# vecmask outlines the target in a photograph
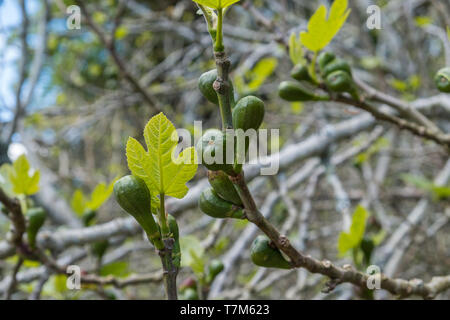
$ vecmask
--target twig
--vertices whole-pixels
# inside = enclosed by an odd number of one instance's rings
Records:
[[[19,271],[24,261],[23,257],[19,256],[18,260],[13,270],[12,275],[11,281],[9,286],[5,293],[5,300],[10,300],[13,293],[17,284],[17,274]]]
[[[114,38],[108,39],[103,32],[96,24],[88,13],[84,4],[82,0],[76,0],[77,5],[79,6],[87,23],[92,30],[97,36],[102,44],[103,44],[110,54],[118,68],[120,72],[129,83],[133,86],[135,90],[141,94],[147,104],[159,112],[160,110],[156,101],[147,91],[146,89],[141,86],[139,82],[131,73],[128,69],[124,61],[121,59],[117,53],[115,46]]]
[[[396,125],[402,129],[406,129],[411,132],[418,136],[432,140],[441,145],[445,147],[448,152],[450,145],[450,134],[439,133],[434,130],[428,128],[395,116],[381,111],[374,107],[363,101],[360,101],[340,95],[333,100],[335,101],[355,106],[368,112],[376,118],[380,120],[389,122]]]

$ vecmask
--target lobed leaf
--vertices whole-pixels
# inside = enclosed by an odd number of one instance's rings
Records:
[[[175,154],[176,148],[178,144],[178,135],[172,123],[167,119],[163,113],[159,114],[151,118],[144,130],[144,136],[148,150],[148,153],[138,141],[130,137],[127,144],[126,151],[128,165],[133,175],[137,176],[145,181],[152,195],[152,201],[156,195],[162,194],[178,198],[183,198],[186,194],[188,190],[186,184],[195,174],[197,170],[197,153],[193,147],[186,149],[177,156]]]
[[[40,172],[37,170],[31,170],[28,160],[25,155],[22,155],[14,161],[12,168],[9,172],[9,179],[13,187],[13,192],[16,194],[32,195],[39,191],[39,186]]]
[[[329,12],[328,19],[327,18],[327,10],[325,6],[321,5],[309,20],[308,27],[308,31],[301,32],[300,37],[301,43],[310,50],[314,52],[318,52],[327,46],[332,40],[342,27],[350,14],[350,9],[347,10],[348,4],[348,0],[335,0],[332,5]]]
[[[349,232],[341,232],[339,236],[338,243],[338,250],[341,255],[352,249],[358,247],[363,238],[364,234],[366,225],[366,221],[369,215],[368,211],[362,206],[358,205],[353,214],[351,226]]]
[[[240,1],[241,0],[192,0],[195,2],[199,4],[210,8],[217,9],[222,9],[230,6]]]

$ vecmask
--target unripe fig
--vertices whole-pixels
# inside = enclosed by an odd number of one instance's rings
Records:
[[[28,210],[26,214],[28,219],[27,230],[26,229],[27,234],[28,242],[31,248],[35,248],[36,244],[36,237],[39,230],[43,225],[45,221],[46,217],[46,213],[44,209],[40,207],[35,207],[37,208],[32,208]]]
[[[198,87],[201,92],[206,99],[211,102],[217,105],[218,103],[218,97],[216,92],[213,87],[213,83],[217,78],[217,71],[218,70],[214,69],[209,71],[202,74],[198,80]]]
[[[98,258],[102,258],[106,251],[109,245],[109,244],[108,240],[104,240],[102,241],[98,241],[92,244],[91,249],[92,253]]]
[[[82,219],[84,226],[88,226],[91,225],[91,224],[95,218],[97,213],[93,210],[88,210],[82,214]]]
[[[366,237],[362,239],[361,244],[361,250],[362,250],[364,255],[363,258],[365,264],[368,265],[370,264],[373,251],[375,248],[375,244],[372,239],[366,238]]]
[[[297,64],[292,70],[291,73],[291,77],[296,80],[299,81],[306,81],[310,82],[312,80],[307,67],[301,64]]]
[[[284,258],[278,248],[270,246],[270,240],[265,236],[261,235],[256,238],[252,244],[251,249],[251,258],[254,264],[260,266],[270,268],[290,269],[291,267],[290,263]]]
[[[446,93],[450,93],[450,67],[446,67],[438,71],[435,77],[435,83],[439,91]]]
[[[227,134],[225,134],[221,131],[216,129],[208,129],[197,144],[197,150],[201,158],[203,165],[208,169],[212,171],[217,171],[221,170],[229,174],[233,174],[234,172],[233,168],[234,160],[234,150],[229,150],[230,154],[229,159],[229,163],[227,163],[227,147],[226,143],[227,139]],[[230,139],[234,139],[230,135]]]
[[[187,288],[183,293],[182,298],[185,300],[199,300],[198,294],[196,290],[192,288]]]
[[[325,77],[325,78],[332,73],[340,70],[346,72],[350,75],[352,74],[351,68],[349,64],[345,61],[341,59],[336,59],[326,65],[322,72],[323,77]]]
[[[202,211],[206,214],[212,217],[217,218],[227,218],[246,219],[242,208],[237,206],[232,203],[220,198],[212,188],[206,188],[201,194],[199,200],[199,206]]]
[[[178,268],[180,267],[181,257],[180,245],[179,238],[179,229],[176,220],[172,215],[168,214],[167,219],[169,230],[171,233],[173,237],[174,241],[172,252],[172,261],[174,266]]]
[[[233,124],[234,129],[240,129],[244,130],[244,132],[250,129],[258,130],[264,118],[265,109],[264,102],[260,99],[254,96],[248,96],[239,100],[236,105],[232,112],[232,116]]]
[[[216,259],[212,260],[208,267],[208,282],[211,283],[219,273],[223,271],[224,267],[224,264],[219,260]]]
[[[331,91],[340,92],[350,92],[354,89],[352,77],[346,72],[344,71],[340,70],[332,73],[327,76],[325,82],[327,86]]]
[[[319,55],[318,59],[319,69],[322,71],[325,67],[327,65],[335,59],[335,55],[333,53],[327,52],[323,52]]]
[[[123,177],[114,183],[114,193],[119,204],[124,210],[134,217],[144,230],[149,238],[159,250],[160,249],[164,248],[161,239],[161,235],[151,212],[151,195],[144,181],[137,177],[130,175]]]
[[[198,81],[198,87],[201,92],[206,99],[211,102],[217,105],[219,104],[217,92],[214,89],[213,85],[217,77],[217,70],[215,69],[210,70],[210,71],[203,73],[200,77]],[[230,91],[230,101],[232,106],[234,106],[234,90],[233,86],[230,81],[231,86]]]
[[[283,81],[279,86],[279,96],[283,99],[287,101],[293,102],[306,101],[310,101],[329,100],[329,98],[325,96],[319,96],[310,91],[301,85],[301,84],[290,81]]]
[[[241,206],[242,202],[233,184],[228,177],[228,175],[221,171],[208,171],[208,179],[210,184],[213,188],[216,193],[224,200],[229,201],[236,205]]]

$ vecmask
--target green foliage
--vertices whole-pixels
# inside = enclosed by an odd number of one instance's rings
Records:
[[[117,261],[102,266],[99,272],[101,276],[112,276],[116,277],[121,278],[127,277],[130,274],[129,267],[128,263],[124,261]]]
[[[440,186],[435,184],[434,182],[423,177],[417,176],[410,174],[404,174],[400,177],[407,183],[413,185],[418,188],[430,193],[435,200],[440,200],[450,198],[450,186]]]
[[[78,216],[82,216],[88,210],[94,211],[101,207],[108,199],[112,193],[114,184],[118,180],[117,176],[108,186],[104,183],[99,183],[94,189],[90,195],[90,199],[86,199],[81,189],[77,189],[72,196],[71,201],[71,208]]]
[[[181,253],[182,258],[181,259],[181,266],[186,267],[190,267],[198,277],[203,277],[204,270],[205,268],[204,249],[200,241],[194,236],[188,235],[180,239]]]
[[[421,80],[419,76],[417,75],[412,75],[405,80],[394,78],[389,81],[389,83],[391,87],[403,94],[406,100],[410,100],[414,98],[414,93],[419,89],[421,84]]]
[[[294,32],[290,34],[289,43],[289,55],[291,60],[294,65],[300,64],[302,65],[306,65],[306,59],[304,58],[304,54],[302,46],[300,39],[300,35],[297,36]]]
[[[226,8],[240,1],[241,0],[192,0],[195,2],[199,4],[210,8],[217,9],[217,10],[220,9]]]
[[[365,230],[366,225],[366,221],[370,213],[362,206],[358,205],[353,214],[352,223],[349,232],[341,232],[339,236],[338,243],[338,250],[340,255],[344,255],[346,252],[359,246],[363,238]]]
[[[13,169],[11,164],[6,163],[1,166],[0,167],[0,188],[2,188],[7,195],[12,196],[13,196],[13,186],[9,178],[10,173]]]
[[[130,137],[127,142],[126,153],[129,168],[134,175],[144,180],[148,187],[152,195],[161,194],[178,198],[183,198],[188,191],[186,184],[195,174],[197,169],[197,155],[193,146],[182,151],[176,158],[174,153],[178,143],[178,135],[172,123],[167,119],[163,113],[159,114],[151,118],[144,130],[144,136],[148,150],[148,153],[138,141]]]
[[[32,195],[39,191],[39,186],[40,172],[37,170],[31,170],[28,160],[25,155],[22,155],[14,161],[11,170],[9,170],[9,179],[13,187],[13,192],[18,195]]]
[[[427,16],[418,16],[414,18],[415,24],[420,27],[423,27],[428,25],[432,23],[433,22],[431,18]]]
[[[382,137],[378,139],[377,140],[367,151],[360,153],[356,156],[355,157],[354,162],[356,165],[360,165],[370,160],[371,157],[376,154],[382,150],[387,148],[390,144],[390,141],[384,137]]]
[[[31,248],[35,248],[35,242],[37,234],[39,230],[43,225],[45,221],[47,215],[44,209],[39,207],[35,207],[37,208],[32,208],[28,210],[26,214],[28,222],[26,231],[27,233],[28,242]]]
[[[314,52],[318,52],[328,45],[343,26],[351,10],[347,8],[348,4],[348,0],[335,0],[330,9],[327,20],[327,10],[325,6],[321,5],[310,19],[308,25],[308,31],[300,33],[300,38],[301,42],[305,47]]]
[[[242,74],[238,74],[235,78],[235,83],[237,91],[242,95],[247,95],[256,92],[273,73],[278,65],[278,59],[271,57],[262,59],[255,65],[253,69],[244,71]]]

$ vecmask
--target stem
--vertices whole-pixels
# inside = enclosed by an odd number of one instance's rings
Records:
[[[217,92],[222,122],[222,130],[231,129],[233,128],[232,121],[232,104],[233,102],[231,98],[231,84],[229,80],[229,74],[231,63],[224,51],[220,52],[215,52],[215,58],[217,70],[217,78],[214,84],[214,90]]]
[[[177,300],[177,288],[176,281],[178,270],[173,264],[172,259],[172,253],[175,240],[170,236],[170,231],[167,224],[165,208],[165,197],[162,192],[160,195],[160,208],[159,217],[162,234],[163,241],[164,245],[164,249],[159,251],[160,256],[163,268],[163,274],[164,284],[166,295],[168,300]]]
[[[164,194],[161,193],[160,196],[160,208],[159,217],[161,229],[162,236],[163,240],[169,237],[170,233],[170,231],[167,224],[165,209],[165,198]]]
[[[163,268],[163,274],[164,284],[166,295],[168,300],[178,300],[177,293],[177,287],[176,282],[178,271],[178,269],[173,265],[172,260],[172,253],[174,242],[174,238],[167,238],[169,239],[164,239],[165,249],[159,252]]]
[[[315,70],[316,61],[318,56],[318,52],[314,52],[313,59],[312,57],[311,63],[308,70],[311,77],[311,78],[315,84],[318,84],[317,77]]]
[[[224,51],[223,38],[223,9],[218,9],[218,15],[217,28],[216,41],[214,47],[215,52],[222,52]]]

